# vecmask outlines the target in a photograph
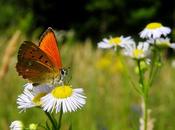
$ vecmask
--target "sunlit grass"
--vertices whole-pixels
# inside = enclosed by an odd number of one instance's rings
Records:
[[[129,82],[126,75],[115,54],[111,52],[106,52],[93,48],[90,42],[87,42],[83,44],[76,44],[72,46],[65,44],[61,47],[61,52],[63,63],[65,67],[71,67],[71,82],[73,86],[79,87],[83,87],[85,91],[87,98],[87,103],[84,108],[74,113],[69,114],[65,114],[63,118],[63,129],[67,130],[70,124],[72,124],[73,130],[137,130],[139,125],[138,122],[141,112],[139,104],[140,104],[139,96],[136,93]],[[26,125],[32,122],[38,123],[47,119],[44,117],[42,112],[36,109],[27,110],[25,113],[19,114],[17,109],[16,100],[17,96],[22,93],[22,87],[25,82],[21,77],[19,77],[15,69],[15,65],[17,61],[16,54],[12,58],[9,66],[9,70],[4,79],[0,81],[0,129],[4,130],[8,129],[9,124],[14,120],[19,119],[23,120]],[[155,130],[174,130],[175,126],[173,122],[175,119],[175,107],[174,103],[175,97],[175,88],[174,83],[175,73],[175,69],[172,68],[170,62],[166,61],[164,66],[153,86],[151,90],[150,97],[151,95],[149,107],[153,109],[152,116],[156,119],[155,126]],[[132,70],[128,73],[134,73],[134,67],[129,61],[126,65]],[[99,61],[106,58],[107,63],[105,66],[99,67],[100,63],[102,65]],[[3,55],[4,46],[0,46],[0,56],[4,56]],[[134,81],[137,77],[132,77]]]

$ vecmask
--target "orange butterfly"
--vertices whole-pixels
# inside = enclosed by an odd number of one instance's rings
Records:
[[[44,33],[41,38],[38,46],[33,43],[28,41],[24,41],[21,45],[19,49],[18,56],[18,61],[16,67],[18,73],[23,76],[24,79],[27,79],[32,82],[37,84],[46,83],[50,83],[54,84],[58,83],[63,80],[63,79],[67,72],[67,70],[63,68],[62,67],[61,59],[58,47],[57,46],[57,41],[53,30],[49,27]]]

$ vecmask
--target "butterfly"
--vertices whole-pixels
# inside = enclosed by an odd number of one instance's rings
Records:
[[[64,78],[67,73],[67,69],[66,69],[62,67],[62,63],[60,53],[57,45],[57,41],[53,30],[50,26],[43,34],[40,39],[39,44],[39,46],[38,46],[33,43],[29,41],[24,41],[21,45],[19,49],[18,54],[16,68],[17,72],[25,79],[27,79],[31,82],[37,84],[48,83],[55,84],[60,82],[63,81]]]

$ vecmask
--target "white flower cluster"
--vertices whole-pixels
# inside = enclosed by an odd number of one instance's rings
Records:
[[[23,86],[25,87],[23,92],[22,94],[18,96],[17,100],[18,108],[22,111],[24,111],[29,108],[35,107],[39,107],[48,112],[52,112],[55,110],[57,114],[58,111],[59,113],[62,108],[63,112],[63,113],[68,112],[76,111],[76,110],[81,108],[82,107],[83,107],[86,102],[83,90],[82,88],[73,89],[72,86],[55,86],[57,87],[50,85],[43,85],[33,86],[32,83],[27,83],[27,84]]]
[[[105,38],[100,42],[98,44],[98,48],[108,49],[109,48],[114,48],[116,51],[117,47],[122,49],[124,55],[131,57],[135,59],[142,59],[147,58],[148,55],[150,50],[150,46],[154,45],[161,48],[169,47],[175,49],[175,43],[170,44],[170,39],[166,37],[171,31],[172,30],[168,27],[163,26],[162,24],[157,22],[152,22],[154,23],[150,23],[138,34],[140,34],[140,38],[146,39],[146,41],[137,43],[130,37],[126,37],[122,36],[118,37],[113,37],[115,38],[110,37],[109,39]]]
[[[24,126],[22,122],[18,120],[16,120],[12,122],[10,126],[10,130],[23,130]]]
[[[10,126],[10,130],[37,130],[38,128],[38,124],[33,123],[29,124],[29,127],[28,128],[24,128],[26,127],[24,126],[22,121],[18,120],[14,120],[16,121],[11,122]]]

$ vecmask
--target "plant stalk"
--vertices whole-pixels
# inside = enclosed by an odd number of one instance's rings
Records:
[[[148,110],[147,103],[147,98],[148,100],[147,92],[146,92],[143,98],[144,98],[143,101],[143,112],[144,126],[144,130],[148,130],[147,129],[148,124],[147,126],[148,122],[147,124],[148,120],[148,112],[147,108]]]
[[[58,126],[58,130],[60,130],[61,126],[62,117],[63,113],[62,106],[61,104],[60,117],[59,115]]]
[[[50,113],[45,111],[45,113],[50,121],[54,129],[55,130],[57,130],[57,128],[56,124],[54,120],[50,114]]]
[[[144,126],[144,130],[147,130],[148,114],[148,109],[147,111],[148,107],[147,109],[148,95],[148,89],[144,82],[144,74],[141,68],[141,64],[140,66],[141,61],[139,60],[138,59],[137,66],[138,64],[139,74],[139,82],[141,85],[142,93],[144,94],[141,95],[143,102],[142,110],[143,114]]]

